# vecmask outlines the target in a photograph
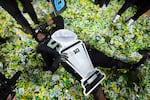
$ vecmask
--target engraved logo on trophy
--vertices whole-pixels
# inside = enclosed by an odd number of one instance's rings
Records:
[[[81,51],[79,50],[78,48],[72,51],[76,54]]]

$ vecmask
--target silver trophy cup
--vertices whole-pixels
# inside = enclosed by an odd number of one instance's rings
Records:
[[[61,45],[61,49],[58,51],[60,54],[64,54],[66,55],[65,60],[66,63],[68,64],[82,77],[81,82],[82,86],[84,89],[83,93],[84,93],[85,97],[86,96],[92,92],[101,82],[105,77],[106,76],[102,73],[101,73],[99,69],[95,68],[94,68],[87,51],[85,46],[83,42],[82,41],[77,39],[77,35],[71,31],[63,29],[57,31],[52,35],[52,39],[59,43]]]

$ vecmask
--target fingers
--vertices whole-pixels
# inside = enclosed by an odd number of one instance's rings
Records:
[[[67,53],[62,53],[61,56],[61,60],[65,62],[66,60],[67,59],[68,59]]]

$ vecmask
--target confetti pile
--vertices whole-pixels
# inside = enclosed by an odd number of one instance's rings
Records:
[[[26,35],[22,30],[20,25],[18,25],[14,19],[5,11],[0,7],[0,36],[4,38],[10,37],[7,43],[0,45],[1,50],[0,53],[0,71],[4,73],[8,77],[10,77],[18,70],[24,71],[20,78],[18,82],[18,87],[16,88],[17,98],[20,100],[93,100],[92,94],[87,97],[84,97],[82,88],[79,82],[75,80],[73,76],[66,72],[62,66],[53,74],[49,71],[44,72],[41,67],[43,64],[43,60],[41,55],[37,54],[35,50],[37,43],[30,35]],[[111,0],[111,1],[107,8],[99,9],[99,5],[95,5],[89,0],[67,0],[67,9],[61,14],[65,19],[65,28],[73,31],[77,34],[80,39],[89,44],[93,46],[107,55],[114,58],[122,60],[126,62],[137,62],[143,57],[138,52],[138,50],[142,50],[150,47],[150,17],[145,16],[141,16],[135,23],[133,27],[128,27],[125,22],[125,21],[135,13],[135,8],[129,8],[117,22],[116,24],[112,24],[113,18],[122,5],[124,1],[117,2],[117,0]],[[106,79],[102,83],[103,89],[106,96],[108,98],[111,100],[149,100],[150,96],[150,61],[148,61],[140,71],[138,75],[134,74],[136,71],[133,72],[128,70],[122,69],[119,70],[115,69],[106,69],[99,67],[106,75]],[[33,0],[33,4],[36,11],[39,19],[43,23],[51,17],[49,12],[52,12],[52,7],[50,3],[45,0]],[[139,77],[141,82],[131,82],[132,78],[128,76],[133,75],[133,79]],[[31,20],[29,16],[26,13],[25,16],[29,21],[32,27],[36,27]],[[131,87],[130,83],[133,83]]]

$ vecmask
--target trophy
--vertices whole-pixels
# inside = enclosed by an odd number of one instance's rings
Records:
[[[81,82],[81,84],[84,90],[83,91],[84,95],[86,96],[92,92],[101,82],[105,77],[105,76],[99,69],[95,68],[94,68],[87,51],[85,46],[83,42],[82,41],[77,39],[77,35],[73,32],[68,30],[62,29],[53,33],[52,38],[54,40],[61,45],[61,47],[59,51],[57,51],[61,54],[63,54],[67,57],[64,58],[64,61],[68,64],[82,77]]]

